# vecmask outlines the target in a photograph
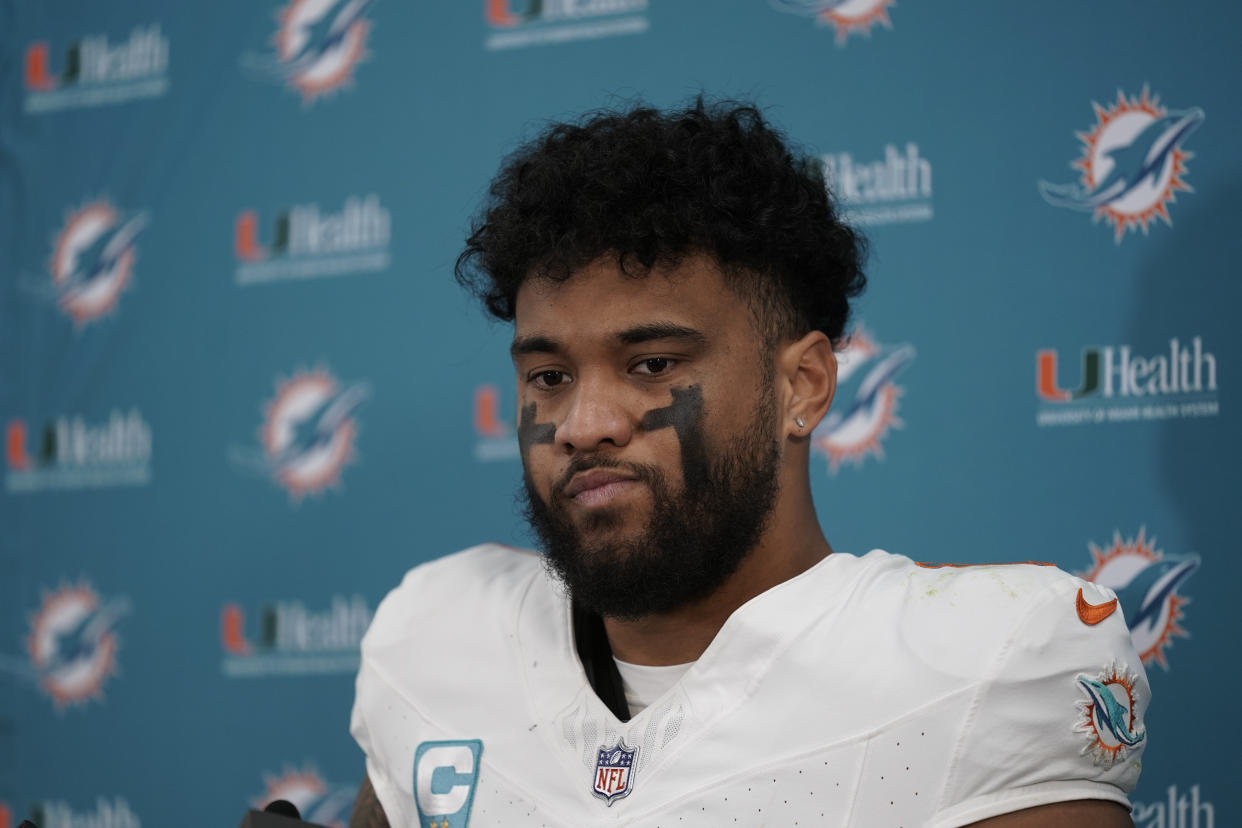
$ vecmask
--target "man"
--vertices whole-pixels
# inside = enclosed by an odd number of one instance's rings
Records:
[[[458,265],[458,278],[481,295],[490,313],[513,324],[525,498],[544,556],[487,544],[413,569],[381,606],[364,642],[352,731],[365,753],[367,771],[352,826],[826,825],[1123,826],[1145,739],[1146,680],[1113,594],[1047,566],[925,567],[889,553],[833,554],[814,513],[808,468],[811,433],[830,408],[850,300],[863,289],[861,240],[837,218],[817,166],[798,161],[755,109],[697,103],[682,111],[605,113],[552,129],[507,160]]]

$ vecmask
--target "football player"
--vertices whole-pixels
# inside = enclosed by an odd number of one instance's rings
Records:
[[[351,730],[366,755],[367,772],[350,825],[437,828],[469,826],[1124,826],[1145,743],[1149,687],[1113,594],[1046,565],[927,566],[887,552],[833,552],[816,516],[807,469],[812,439],[831,409],[851,301],[864,289],[863,242],[838,216],[817,161],[803,161],[752,106],[697,101],[675,112],[639,107],[554,126],[505,161],[456,269],[494,317],[512,322],[524,499],[541,555],[487,543],[415,568],[382,603],[364,642]],[[877,396],[863,387],[849,405],[875,405]]]

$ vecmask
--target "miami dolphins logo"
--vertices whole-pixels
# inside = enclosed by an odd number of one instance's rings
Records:
[[[1194,156],[1181,147],[1186,138],[1204,121],[1205,112],[1197,107],[1179,111],[1168,110],[1144,87],[1139,97],[1128,97],[1118,90],[1116,102],[1107,108],[1093,102],[1097,122],[1090,131],[1076,134],[1083,146],[1083,155],[1070,165],[1081,172],[1079,183],[1059,184],[1039,181],[1039,191],[1051,205],[1092,213],[1094,222],[1104,218],[1113,228],[1115,240],[1118,244],[1129,230],[1140,229],[1146,236],[1150,224],[1157,218],[1172,227],[1168,204],[1176,202],[1176,191],[1192,191],[1183,178],[1187,171],[1186,162]]]
[[[253,807],[261,809],[274,800],[283,799],[296,807],[304,820],[330,828],[345,828],[357,789],[347,786],[329,786],[314,769],[305,767],[301,770],[285,769],[280,776],[263,773],[265,792],[251,802]]]
[[[868,455],[883,459],[882,441],[892,428],[901,428],[904,424],[897,415],[899,399],[904,390],[893,381],[915,357],[915,350],[911,345],[880,346],[860,327],[851,334],[845,347],[837,352],[838,382],[834,404],[812,435],[812,446],[827,456],[830,472],[834,474],[844,461],[859,466]]]
[[[357,65],[365,59],[371,22],[365,17],[373,0],[292,0],[277,13],[278,29],[272,39],[276,55],[242,56],[243,67],[269,79],[284,83],[300,93],[305,104],[311,104],[318,98],[352,82]]]
[[[136,255],[136,238],[147,222],[144,213],[126,217],[105,200],[96,200],[69,214],[55,241],[49,267],[59,306],[70,316],[79,327],[106,314],[116,306],[119,296],[131,281]]]
[[[370,393],[365,383],[341,388],[333,376],[325,370],[298,373],[286,380],[278,382],[275,396],[264,405],[265,421],[258,431],[263,454],[259,464],[285,488],[296,502],[308,494],[318,494],[330,487],[339,488],[342,469],[354,459],[358,426],[354,415]]]
[[[1156,548],[1155,538],[1147,539],[1144,528],[1140,528],[1136,538],[1123,540],[1119,532],[1115,533],[1111,544],[1105,549],[1089,543],[1093,566],[1080,577],[1110,588],[1116,593],[1134,644],[1144,664],[1155,662],[1167,670],[1168,664],[1165,653],[1174,636],[1187,637],[1188,633],[1178,624],[1183,618],[1183,608],[1190,601],[1178,593],[1178,589],[1201,564],[1198,555],[1178,556],[1166,555]]]
[[[85,581],[72,586],[63,586],[53,592],[44,594],[40,609],[31,616],[27,648],[40,686],[53,700],[58,710],[64,710],[67,706],[87,703],[91,699],[101,700],[103,685],[117,670],[116,656],[119,644],[115,629],[117,622],[129,609],[128,599],[120,599],[104,602]]]
[[[853,32],[869,36],[872,28],[878,24],[891,29],[892,25],[887,10],[896,4],[896,0],[771,0],[772,5],[778,10],[802,15],[815,17],[819,24],[833,26],[836,33],[836,43],[842,46]]]
[[[1073,730],[1087,735],[1087,741],[1082,750],[1083,755],[1090,755],[1096,764],[1111,766],[1119,761],[1145,740],[1146,734],[1137,714],[1135,692],[1137,676],[1115,663],[1095,677],[1083,675],[1076,676],[1076,682],[1086,698],[1079,701],[1083,716]]]

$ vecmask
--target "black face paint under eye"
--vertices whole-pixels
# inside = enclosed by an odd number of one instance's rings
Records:
[[[677,388],[671,389],[673,400],[669,406],[645,412],[638,426],[646,432],[668,427],[672,427],[677,435],[680,445],[685,488],[690,491],[705,483],[710,473],[703,428],[703,398],[700,386],[692,386],[683,389]]]
[[[537,409],[536,403],[532,402],[521,409],[517,433],[520,452],[524,461],[527,456],[530,446],[536,444],[552,444],[554,440],[556,427],[554,423],[536,423]]]

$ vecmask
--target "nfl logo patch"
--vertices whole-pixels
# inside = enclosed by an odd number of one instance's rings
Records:
[[[627,747],[622,738],[612,747],[601,746],[598,750],[594,775],[593,794],[602,799],[610,806],[617,800],[630,794],[633,786],[633,766],[638,749]]]

